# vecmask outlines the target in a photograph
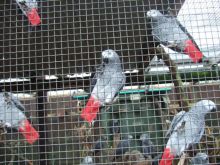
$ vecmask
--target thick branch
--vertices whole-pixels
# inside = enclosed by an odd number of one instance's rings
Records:
[[[178,101],[180,108],[181,108],[185,111],[189,111],[188,110],[189,103],[187,98],[184,94],[184,92],[182,80],[177,70],[177,66],[176,65],[170,58],[170,57],[164,50],[161,46],[157,46],[156,50],[158,53],[158,57],[162,59],[163,59],[164,62],[168,67],[170,71],[173,81],[175,87],[175,91],[176,97]]]

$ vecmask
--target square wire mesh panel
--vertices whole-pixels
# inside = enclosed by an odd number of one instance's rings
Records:
[[[10,0],[2,0],[0,4],[0,107],[0,164],[5,165],[27,164],[31,165],[100,164],[130,164],[134,165],[151,164],[169,165],[174,164],[220,164],[220,146],[219,105],[220,91],[219,87],[220,23],[219,9],[220,4],[219,0],[147,0],[79,0]]]

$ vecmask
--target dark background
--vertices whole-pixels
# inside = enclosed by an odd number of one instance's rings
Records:
[[[156,8],[166,12],[168,6],[176,10],[182,5],[181,0],[172,1],[154,0],[119,0],[95,0],[91,1],[83,0],[56,0],[38,1],[40,14],[42,22],[39,27],[31,27],[26,18],[16,4],[15,0],[2,0],[0,3],[0,69],[1,71],[0,78],[19,77],[31,77],[33,74],[38,76],[55,74],[56,75],[63,75],[93,71],[95,66],[99,64],[100,52],[108,48],[116,50],[121,57],[125,70],[135,69],[139,68],[143,69],[143,64],[147,64],[149,57],[145,54],[149,54],[147,32],[147,22],[145,16],[147,10]]]

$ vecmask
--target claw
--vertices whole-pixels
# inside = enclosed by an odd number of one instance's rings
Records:
[[[206,132],[207,135],[212,135],[212,131],[213,132],[211,128],[210,127],[206,127],[207,134]]]
[[[173,48],[177,47],[177,45],[174,41],[174,43],[170,43],[170,44],[166,46],[169,48]]]
[[[184,152],[181,157],[179,163],[178,161],[178,165],[184,165],[186,157],[186,154]]]
[[[4,131],[0,133],[0,135],[8,134],[7,133],[7,131],[5,127],[1,125],[0,124],[0,129],[2,129]]]

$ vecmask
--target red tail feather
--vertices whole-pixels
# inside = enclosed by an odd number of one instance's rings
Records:
[[[174,158],[174,154],[171,153],[171,149],[169,148],[165,148],[164,152],[163,153],[162,158],[159,165],[172,165],[172,161]]]
[[[21,126],[19,128],[19,132],[21,132],[29,144],[33,144],[39,137],[39,135],[37,131],[32,127],[28,120],[24,120],[23,122],[22,120]]]
[[[41,22],[40,17],[38,13],[36,8],[31,9],[27,14],[27,18],[28,17],[30,23],[35,26],[39,25]]]
[[[88,101],[85,108],[83,110],[81,114],[81,116],[82,118],[90,123],[95,119],[99,110],[99,108],[101,105],[101,103],[96,99],[92,96],[91,96]]]
[[[203,56],[202,52],[199,50],[198,49],[194,43],[190,40],[187,40],[185,43],[184,54],[185,52],[188,56],[189,54],[189,56],[194,63],[200,62],[202,60]]]

